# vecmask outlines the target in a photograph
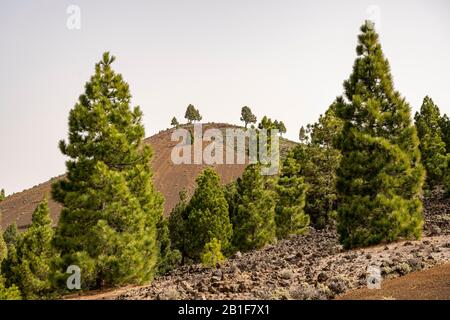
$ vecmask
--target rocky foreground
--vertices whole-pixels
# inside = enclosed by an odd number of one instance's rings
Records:
[[[128,290],[117,296],[118,299],[332,299],[352,289],[367,287],[368,266],[378,267],[383,280],[394,278],[450,261],[450,200],[437,191],[424,200],[425,212],[424,238],[419,241],[407,241],[361,249],[344,251],[339,243],[335,231],[331,229],[323,230],[310,229],[307,235],[293,237],[268,246],[260,250],[236,255],[214,269],[204,268],[200,265],[185,266],[155,280],[151,285]]]

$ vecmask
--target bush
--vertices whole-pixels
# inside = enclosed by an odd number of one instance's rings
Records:
[[[0,285],[0,301],[3,300],[19,300],[23,299],[21,297],[20,291],[17,287],[13,285],[12,287],[6,288],[5,287],[1,282]]]
[[[209,267],[214,267],[225,259],[221,251],[221,242],[215,238],[214,237],[211,241],[206,244],[203,251],[201,255],[201,261],[204,266]]]

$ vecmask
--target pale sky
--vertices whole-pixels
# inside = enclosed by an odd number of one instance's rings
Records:
[[[130,85],[134,103],[142,107],[147,137],[168,127],[173,116],[181,120],[187,105],[192,103],[199,109],[205,121],[239,123],[241,106],[248,105],[260,119],[263,115],[286,122],[287,137],[297,141],[299,126],[314,122],[343,90],[342,83],[351,73],[359,28],[365,19],[375,20],[385,54],[390,61],[396,87],[416,111],[425,95],[430,95],[444,113],[450,113],[450,2],[446,0],[416,1],[342,1],[258,0],[122,1],[0,0],[0,188],[5,188],[7,194],[23,190],[65,172],[65,159],[57,148],[58,141],[67,136],[67,117],[104,51],[109,51],[118,58],[113,66]],[[77,5],[80,10],[80,29],[67,29],[68,5]]]

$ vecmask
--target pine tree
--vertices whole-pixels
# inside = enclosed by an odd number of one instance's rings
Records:
[[[415,113],[415,124],[417,129],[417,133],[420,141],[419,145],[421,153],[423,166],[424,166],[427,172],[427,178],[426,180],[428,187],[432,188],[437,185],[441,185],[444,181],[447,168],[446,146],[442,139],[442,134],[440,124],[440,120],[441,120],[439,108],[434,103],[432,99],[426,96],[423,101],[420,111]]]
[[[447,195],[450,195],[450,121],[449,117],[445,114],[441,117],[439,122],[442,136],[442,139],[446,146],[447,170],[445,177],[444,184],[445,187],[447,191]]]
[[[5,190],[3,189],[1,189],[0,192],[0,202],[4,200],[6,198],[5,194]]]
[[[279,121],[277,126],[275,127],[279,130],[281,137],[285,132],[286,134],[287,130],[284,123],[282,122],[284,121]]]
[[[220,183],[220,176],[211,168],[205,168],[196,179],[197,187],[186,209],[186,220],[184,224],[186,230],[185,255],[194,260],[199,260],[203,249],[208,242],[215,238],[220,242],[223,249],[227,250],[232,234],[232,226],[230,222],[228,211],[228,207],[222,187]]]
[[[163,213],[163,198],[154,188],[149,163],[152,157],[152,149],[143,143],[145,132],[142,123],[142,113],[138,107],[130,109],[131,97],[128,84],[124,82],[121,75],[114,72],[110,66],[116,58],[105,53],[102,60],[95,65],[95,73],[85,87],[85,92],[71,111],[69,117],[69,142],[60,141],[61,152],[70,158],[67,162],[67,176],[53,185],[52,192],[53,198],[63,206],[58,227],[55,234],[54,245],[62,253],[54,277],[57,284],[65,286],[66,268],[70,265],[77,265],[83,270],[82,289],[130,283],[140,283],[150,280],[154,274],[157,255],[157,243],[156,224]]]
[[[2,217],[2,213],[0,210],[0,268],[2,263],[2,262],[7,256],[7,247],[6,243],[4,239],[3,232],[1,226]],[[0,275],[1,277],[1,273],[0,271]],[[1,267],[0,270],[1,272]]]
[[[296,234],[302,234],[306,231],[310,221],[309,216],[304,213],[305,200],[307,187],[302,177],[298,176],[299,166],[290,152],[283,163],[280,178],[279,176],[276,189],[278,196],[275,210],[276,234],[279,239],[285,238],[289,235]]]
[[[263,117],[258,125],[258,128],[261,129],[265,129],[267,130],[274,129],[274,125],[271,119],[266,116],[263,116]]]
[[[246,167],[242,176],[236,182],[235,196],[229,196],[229,198],[235,198],[235,202],[231,206],[235,209],[230,212],[230,216],[233,227],[233,237],[232,242],[234,249],[241,250],[248,250],[260,248],[266,244],[274,241],[276,236],[275,213],[275,194],[273,190],[273,186],[270,185],[271,181],[261,175],[260,169],[260,164],[252,164]]]
[[[24,298],[29,299],[35,299],[41,297],[49,292],[51,286],[50,277],[50,269],[51,261],[55,253],[51,243],[53,236],[52,222],[50,218],[48,204],[45,199],[38,206],[34,212],[32,218],[32,224],[24,234],[17,249],[17,258],[11,264],[11,270],[15,280],[14,284],[19,288]]]
[[[245,106],[241,109],[241,116],[240,121],[243,121],[245,124],[245,128],[247,128],[247,125],[250,123],[256,123],[257,119],[255,115],[254,115],[249,107]]]
[[[277,129],[278,131],[279,129],[280,124],[279,124],[278,120],[274,120],[272,124],[273,128]]]
[[[202,120],[202,116],[200,115],[199,110],[195,108],[192,104],[189,104],[187,108],[185,113],[185,117],[188,121],[188,123],[191,123],[196,121],[200,121]]]
[[[171,246],[180,252],[182,256],[182,260],[181,263],[184,264],[187,250],[187,216],[187,208],[188,204],[186,191],[182,190],[179,194],[179,201],[170,214],[168,223]]]
[[[445,114],[440,118],[439,122],[442,135],[442,139],[446,145],[446,153],[450,153],[450,121],[449,117]]]
[[[320,116],[318,122],[307,126],[308,130],[304,130],[305,137],[310,137],[310,142],[305,138],[303,143],[293,148],[292,153],[294,158],[299,166],[299,170],[298,175],[303,178],[308,187],[306,196],[305,213],[310,216],[312,224],[317,228],[322,228],[331,223],[334,217],[337,206],[336,175],[336,171],[340,161],[340,152],[333,147],[333,140],[340,132],[342,128],[342,121],[335,116],[335,105],[331,105],[324,115]]]
[[[308,137],[305,129],[302,125],[299,131],[299,140],[301,144],[305,144],[307,141]]]
[[[177,117],[173,117],[171,121],[171,126],[175,127],[173,128],[177,128],[179,127],[179,123],[177,119],[175,118]]]
[[[12,223],[14,224],[10,224],[5,230],[3,234],[3,237],[5,242],[9,249],[10,246],[17,246],[17,245],[21,238],[21,236],[18,230],[16,223]]]
[[[169,228],[169,220],[161,216],[160,220],[157,224],[158,246],[158,251],[157,274],[165,274],[173,269],[181,263],[181,255],[180,251],[176,249],[172,249]]]
[[[409,106],[394,88],[388,62],[384,57],[372,22],[366,22],[361,28],[357,50],[358,57],[355,62],[350,78],[344,82],[345,97],[338,97],[336,101],[337,114],[343,121],[343,128],[336,143],[343,156],[337,173],[338,209],[338,230],[341,241],[346,248],[376,244],[382,241],[393,241],[399,238],[417,238],[421,236],[423,222],[421,201],[419,197],[423,185],[424,171],[420,163],[419,143],[415,128],[412,123]]]
[[[14,271],[14,266],[18,266],[18,259],[17,248],[20,247],[22,240],[22,236],[19,232],[15,223],[13,223],[6,228],[3,234],[3,238],[5,242],[7,249],[7,253],[6,257],[1,264],[1,272],[0,272],[3,276],[4,283],[6,287],[15,287],[15,283],[20,283],[20,278],[18,278],[18,273]]]

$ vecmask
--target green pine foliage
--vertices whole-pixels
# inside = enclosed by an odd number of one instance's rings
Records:
[[[158,251],[157,274],[165,274],[173,269],[181,263],[181,255],[180,251],[176,249],[172,249],[169,228],[169,221],[167,218],[161,217],[160,221],[157,224],[158,246]]]
[[[6,243],[4,239],[2,228],[1,227],[2,213],[0,210],[0,268],[2,263],[2,262],[7,256],[7,247]],[[0,274],[1,276],[1,271]]]
[[[249,107],[245,106],[241,109],[241,116],[240,121],[243,121],[245,124],[245,128],[247,128],[247,125],[250,123],[256,123],[257,119],[255,115],[254,115]]]
[[[287,132],[287,130],[283,121],[279,121],[276,127],[279,131],[281,136],[285,133]]]
[[[445,114],[440,118],[439,122],[442,135],[442,139],[446,145],[446,152],[447,154],[450,153],[450,121],[449,117]]]
[[[183,215],[185,228],[184,232],[186,238],[184,242],[185,250],[184,255],[195,261],[200,259],[202,251],[207,243],[215,238],[220,242],[223,249],[225,250],[229,247],[229,243],[232,235],[232,227],[228,213],[228,205],[226,201],[223,189],[220,183],[220,176],[211,168],[207,168],[200,173],[196,180],[197,186],[193,195],[189,202]]]
[[[177,119],[175,118],[177,117],[173,117],[171,121],[171,126],[175,128],[178,128],[179,127],[179,123]]]
[[[21,300],[22,298],[20,292],[20,290],[14,285],[10,287],[5,287],[4,282],[1,275],[0,276],[0,301],[5,300]]]
[[[5,194],[5,190],[3,189],[1,189],[0,192],[0,202],[4,200],[6,198]]]
[[[283,164],[280,176],[277,181],[276,191],[278,196],[275,211],[276,232],[277,238],[281,239],[293,234],[303,234],[309,225],[310,221],[309,216],[304,213],[305,200],[307,187],[303,178],[298,175],[299,167],[292,153],[289,153]]]
[[[185,119],[187,119],[189,124],[190,123],[197,121],[201,121],[202,120],[202,116],[200,114],[199,110],[195,108],[192,104],[189,104],[186,110],[185,115]]]
[[[15,223],[13,223],[7,227],[3,233],[3,238],[7,248],[6,255],[1,264],[1,270],[0,274],[2,274],[5,282],[5,286],[10,287],[15,285],[15,283],[19,283],[20,279],[17,277],[17,273],[13,269],[13,267],[18,265],[17,247],[19,247],[22,240],[22,236],[19,232]]]
[[[11,260],[10,267],[12,274],[13,284],[19,288],[24,298],[29,299],[36,299],[43,296],[49,292],[51,287],[50,276],[50,271],[51,261],[55,254],[52,244],[53,232],[52,223],[49,212],[48,204],[45,199],[37,207],[32,216],[32,224],[23,235],[17,247],[17,251],[15,257]]]
[[[186,254],[187,250],[187,242],[188,238],[187,229],[187,207],[188,205],[187,194],[184,190],[179,193],[179,201],[172,211],[169,217],[168,224],[170,239],[172,248],[179,251],[182,257],[182,263],[185,263]]]
[[[261,129],[271,130],[272,129],[278,129],[279,124],[277,120],[273,121],[272,119],[267,117],[268,116],[263,116],[263,117],[258,125],[258,128]]]
[[[432,188],[438,185],[443,185],[447,171],[447,156],[445,143],[442,139],[442,134],[440,124],[441,118],[439,109],[430,97],[426,96],[423,101],[420,111],[415,113],[415,124],[420,142],[419,147],[420,147],[422,163],[427,173],[426,183],[429,188]]]
[[[447,194],[450,195],[450,121],[449,117],[445,114],[440,118],[439,123],[440,127],[442,136],[442,139],[446,146],[447,170],[444,181],[444,185],[447,191]]]
[[[302,127],[299,130],[299,140],[301,144],[305,144],[306,143],[308,138],[307,135],[306,128],[305,130],[304,126],[300,126]]]
[[[156,226],[163,212],[163,198],[154,188],[152,181],[152,172],[148,165],[152,157],[152,149],[143,143],[145,132],[142,123],[142,113],[139,107],[130,108],[131,97],[129,87],[120,74],[116,74],[111,67],[115,57],[105,53],[102,59],[95,67],[95,73],[85,85],[85,90],[70,113],[68,142],[60,141],[60,151],[68,157],[66,177],[53,185],[52,192],[53,198],[63,206],[58,227],[54,239],[54,245],[61,253],[61,259],[56,263],[54,278],[57,286],[64,288],[68,276],[65,272],[68,266],[76,265],[82,269],[82,288],[87,289],[131,283],[141,283],[152,279],[155,269],[158,249]]]
[[[447,196],[450,196],[450,154],[447,154],[447,172],[444,181],[444,186],[446,190]]]
[[[410,108],[406,101],[394,89],[388,61],[384,57],[373,23],[367,21],[361,28],[357,50],[358,56],[354,64],[353,72],[348,80],[344,82],[345,96],[337,98],[336,104],[337,115],[343,120],[343,128],[335,144],[343,156],[337,172],[338,210],[338,230],[342,244],[346,248],[376,244],[385,241],[393,241],[400,238],[417,238],[421,236],[423,222],[421,196],[424,172],[420,162],[419,142],[415,128],[411,121]]]
[[[281,135],[287,132],[285,125],[283,122],[284,121],[272,120],[273,119],[266,117],[268,116],[264,116],[261,120],[257,127],[260,129],[265,129],[269,131],[270,130],[275,129],[279,131],[280,135]]]
[[[276,235],[275,212],[275,199],[276,195],[271,180],[261,175],[261,164],[251,164],[246,167],[242,176],[236,182],[235,187],[229,186],[226,192],[230,210],[230,217],[233,227],[233,236],[232,243],[234,249],[243,251],[260,248],[269,243],[274,242]]]
[[[342,128],[342,121],[335,115],[335,105],[331,105],[324,115],[321,115],[319,119],[315,124],[307,126],[307,130],[303,129],[303,142],[299,145],[293,148],[292,155],[299,166],[298,175],[303,178],[308,187],[306,195],[305,212],[311,219],[311,223],[317,228],[323,228],[333,222],[337,205],[336,176],[336,171],[339,165],[340,159],[340,152],[333,145],[333,141]]]
[[[206,244],[203,251],[201,255],[201,260],[202,264],[206,267],[216,267],[217,264],[222,262],[226,259],[222,253],[221,248],[221,243],[218,239],[214,238],[211,241]]]
[[[3,237],[5,242],[9,249],[10,246],[17,246],[17,245],[21,238],[21,235],[19,231],[18,230],[16,223],[12,223],[14,224],[10,224],[5,230],[3,234]]]

